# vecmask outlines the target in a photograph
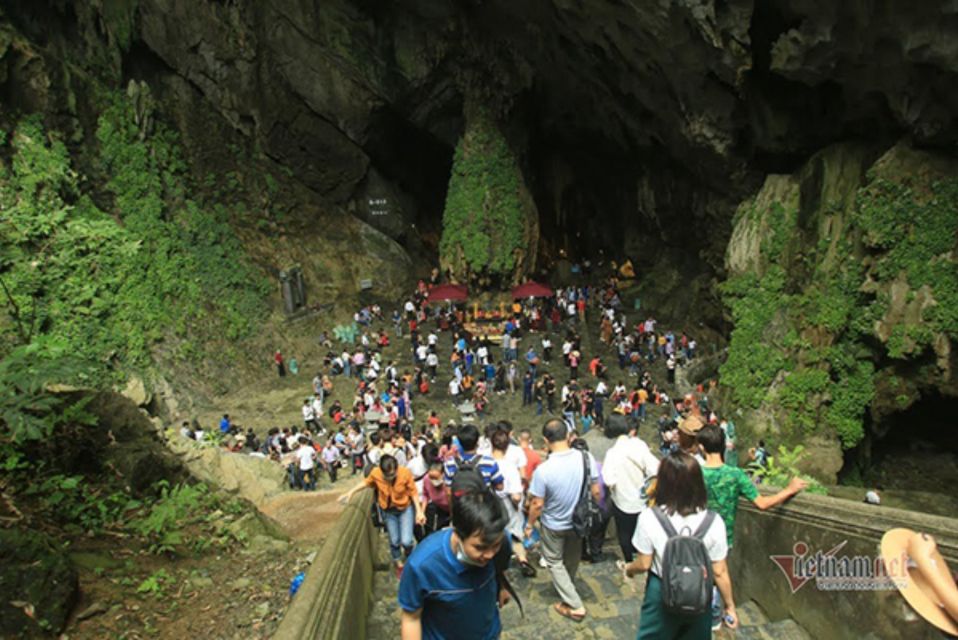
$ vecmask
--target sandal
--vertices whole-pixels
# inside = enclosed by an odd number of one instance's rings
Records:
[[[537,577],[537,570],[528,562],[519,562],[520,570],[522,575],[526,577]]]
[[[586,613],[574,613],[569,605],[563,602],[560,602],[553,605],[553,609],[560,615],[569,619],[576,623],[580,623],[586,618]]]

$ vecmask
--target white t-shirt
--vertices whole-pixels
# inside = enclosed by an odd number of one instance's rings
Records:
[[[295,455],[299,462],[299,469],[305,471],[310,470],[314,468],[314,462],[313,457],[315,453],[314,449],[307,445],[302,445],[296,450]]]
[[[652,510],[646,508],[639,516],[632,544],[639,554],[653,556],[651,572],[657,576],[662,577],[661,563],[668,537]],[[703,539],[711,561],[715,562],[723,560],[727,557],[728,550],[725,523],[717,514]],[[668,517],[677,532],[681,533],[685,526],[694,533],[705,517],[706,511],[702,510],[688,516],[682,516],[677,513]]]
[[[508,462],[517,469],[520,479],[523,474],[527,465],[527,457],[521,447],[515,444],[510,443],[505,453],[505,457],[504,461]],[[511,465],[499,465],[502,467]]]
[[[435,353],[429,353],[426,358],[426,362],[427,366],[438,366],[439,362],[438,357]]]
[[[302,408],[302,412],[304,421],[311,421],[315,419],[315,412],[311,404],[304,404]]]
[[[657,474],[659,461],[651,452],[647,444],[639,438],[621,435],[607,452],[602,467],[602,476],[609,489],[616,506],[623,512],[633,514],[644,510],[646,505],[640,494],[644,484],[649,477]]]
[[[476,453],[481,456],[487,456],[492,457],[492,453],[493,449],[490,439],[483,435],[479,439],[476,450]]]
[[[416,352],[417,358],[421,361],[427,359],[428,348],[425,344],[421,344],[417,347]]]
[[[425,461],[421,455],[417,455],[410,460],[409,461],[407,467],[412,474],[418,491],[421,497],[423,494],[423,482],[427,472],[428,468]]]
[[[508,449],[507,452],[507,457],[501,460],[501,464],[498,465],[503,478],[503,485],[502,490],[497,492],[500,497],[510,496],[523,493],[522,479],[518,469],[512,465],[508,463]]]
[[[459,394],[459,384],[458,380],[454,378],[450,381],[448,386],[449,394],[454,397]]]

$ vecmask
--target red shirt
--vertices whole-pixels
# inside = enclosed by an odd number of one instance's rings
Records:
[[[525,471],[525,475],[526,479],[530,479],[535,470],[542,462],[540,455],[532,448],[523,447],[523,451],[526,455],[527,463]]]

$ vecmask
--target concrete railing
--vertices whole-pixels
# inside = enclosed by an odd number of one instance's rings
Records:
[[[784,505],[764,512],[742,502],[736,524],[735,547],[729,558],[736,601],[756,600],[772,620],[792,618],[816,638],[854,639],[873,638],[901,639],[942,638],[937,630],[915,614],[896,590],[853,590],[850,584],[840,585],[841,589],[832,590],[812,578],[802,585],[792,584],[772,556],[779,556],[785,563],[796,553],[795,544],[804,543],[806,558],[819,552],[824,554],[845,543],[834,555],[838,558],[880,558],[880,539],[888,529],[902,527],[932,534],[952,569],[958,569],[958,520],[803,493]]]
[[[366,624],[376,558],[376,533],[371,521],[370,512],[374,494],[372,490],[363,490],[350,501],[309,569],[303,582],[273,638],[277,640],[353,640],[366,637]]]

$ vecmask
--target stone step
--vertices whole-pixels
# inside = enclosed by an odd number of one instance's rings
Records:
[[[739,626],[760,626],[768,623],[769,619],[759,605],[753,601],[749,601],[737,607],[737,611],[739,618]]]
[[[714,633],[713,637],[718,640],[811,640],[811,636],[806,632],[794,621],[789,619],[771,622],[758,625],[741,626],[734,630],[724,628]]]

